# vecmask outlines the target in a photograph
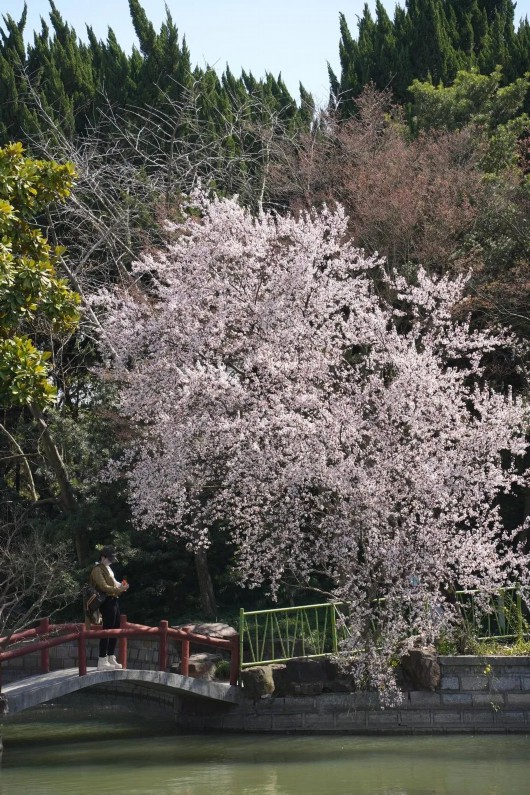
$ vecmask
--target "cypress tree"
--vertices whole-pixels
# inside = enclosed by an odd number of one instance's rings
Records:
[[[377,85],[392,87],[396,77],[396,61],[397,57],[396,38],[394,32],[392,23],[381,0],[376,0],[376,22],[374,30],[374,44],[373,48],[374,52],[374,62],[372,74],[370,79]]]
[[[0,135],[4,141],[16,138],[23,121],[23,89],[21,76],[25,61],[25,49],[23,35],[27,17],[27,6],[24,5],[23,13],[18,23],[9,15],[3,17],[4,29],[0,27]]]
[[[514,43],[513,65],[515,73],[520,75],[530,71],[530,24],[526,17],[521,23]]]
[[[502,65],[505,82],[511,82],[523,74],[528,67],[528,38],[525,25],[521,25],[517,34],[514,27],[514,3],[510,0],[407,0],[404,9],[397,5],[392,22],[380,1],[376,0],[376,20],[375,23],[366,4],[358,23],[358,36],[353,39],[343,14],[339,16],[340,32],[339,49],[341,68],[340,77],[329,70],[331,96],[336,100],[340,98],[341,115],[348,116],[355,112],[355,98],[370,80],[380,89],[392,88],[398,101],[407,102],[409,98],[408,87],[414,79],[431,80],[434,84],[452,82],[458,71],[478,67],[482,73],[489,73],[498,65]]]
[[[242,78],[236,78],[233,74],[228,66],[227,66],[221,78],[222,85],[225,92],[232,107],[240,107],[248,98],[246,87]]]
[[[310,128],[315,116],[316,108],[315,101],[311,93],[307,91],[300,81],[299,87],[300,99],[300,109],[299,114],[301,127],[308,130]]]
[[[197,136],[201,136],[201,146],[226,147],[234,154],[260,152],[263,144],[259,137],[267,125],[267,134],[279,135],[310,126],[314,111],[313,97],[301,87],[302,107],[298,108],[281,77],[267,73],[261,81],[245,71],[238,79],[227,69],[221,78],[209,67],[192,69],[190,53],[184,37],[180,42],[178,31],[168,10],[158,34],[138,0],[129,0],[130,13],[140,46],[127,55],[121,48],[111,28],[105,41],[98,40],[91,27],[87,27],[88,44],[81,42],[74,31],[63,19],[54,3],[50,2],[49,25],[44,22],[25,53],[23,38],[26,11],[18,24],[6,16],[0,42],[0,135],[3,140],[37,134],[44,127],[49,135],[49,117],[67,137],[83,136],[98,122],[109,102],[125,125],[135,125],[139,114],[145,113],[164,126],[163,134],[152,145],[174,147],[180,137],[184,146],[192,147]],[[226,131],[237,117],[239,125],[228,136]],[[181,118],[176,127],[174,121],[176,110]],[[366,42],[369,49],[371,35],[367,31]]]
[[[340,24],[340,32],[339,53],[341,69],[340,79],[338,79],[328,65],[328,70],[330,77],[330,82],[333,101],[339,104],[342,116],[352,115],[355,111],[354,98],[362,91],[363,84],[357,71],[362,68],[358,41],[354,39],[350,32],[345,16],[341,12],[339,16]]]
[[[95,83],[98,88],[98,94],[95,98],[95,107],[97,108],[99,103],[110,102],[111,105],[124,108],[134,99],[136,87],[131,75],[131,60],[119,45],[113,30],[109,27],[106,42],[98,41],[91,27],[87,27],[87,33],[90,47]]]
[[[153,53],[155,46],[157,37],[152,23],[149,21],[145,12],[138,0],[129,0],[129,7],[131,18],[140,46],[141,53],[147,58]]]

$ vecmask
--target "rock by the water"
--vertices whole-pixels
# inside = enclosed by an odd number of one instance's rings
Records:
[[[256,699],[272,695],[275,689],[273,674],[273,666],[256,666],[241,670],[241,678],[243,685],[244,694],[248,697]]]
[[[326,678],[324,689],[325,692],[334,692],[338,693],[345,692],[353,692],[355,689],[355,682],[352,674],[346,671],[334,660],[327,658],[323,661]]]
[[[419,649],[413,649],[401,658],[401,667],[411,682],[413,687],[422,690],[434,691],[439,687],[441,679],[441,671],[436,651],[433,646]]]

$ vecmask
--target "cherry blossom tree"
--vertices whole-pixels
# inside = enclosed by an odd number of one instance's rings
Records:
[[[497,497],[524,482],[517,466],[526,448],[527,415],[523,402],[508,390],[496,391],[484,380],[486,359],[514,342],[507,332],[475,331],[451,312],[463,293],[466,278],[430,278],[421,268],[412,283],[385,270],[383,261],[365,255],[348,240],[345,211],[324,209],[293,217],[264,212],[255,217],[232,200],[211,200],[196,194],[193,210],[180,225],[169,225],[167,249],[144,255],[134,266],[135,281],[128,290],[104,291],[97,300],[104,312],[105,339],[110,341],[109,366],[120,387],[120,409],[137,431],[125,458],[114,467],[127,475],[134,518],[139,527],[158,527],[162,535],[178,534],[194,547],[208,546],[209,527],[223,527],[238,550],[238,575],[250,587],[268,583],[273,594],[288,573],[305,583],[316,574],[333,584],[328,596],[344,601],[346,639],[343,650],[363,684],[388,689],[393,681],[391,661],[412,642],[430,642],[455,619],[449,596],[457,588],[479,588],[486,594],[524,575],[526,560],[516,543],[516,534],[503,529]]]

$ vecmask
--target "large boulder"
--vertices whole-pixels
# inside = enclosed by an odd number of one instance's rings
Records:
[[[189,668],[188,670],[189,676],[206,680],[213,680],[215,677],[215,673],[217,665],[222,658],[223,655],[203,652],[190,655],[189,660]]]
[[[325,692],[352,692],[356,689],[353,675],[342,668],[339,663],[327,657],[324,661],[324,668],[326,676],[324,687]]]
[[[255,666],[241,670],[241,679],[245,696],[255,699],[259,699],[273,694],[275,690],[273,671],[273,666],[266,665],[264,666]]]
[[[434,691],[439,687],[441,679],[441,671],[436,651],[434,647],[425,647],[427,648],[412,649],[401,658],[401,667],[406,677],[407,683],[413,689]]]
[[[284,664],[272,666],[275,686],[274,694],[278,696],[301,695],[317,695],[323,692],[352,692],[355,688],[353,677],[342,670],[338,663],[326,658],[314,659],[301,658],[288,661]]]
[[[238,634],[236,629],[225,623],[217,622],[212,622],[208,623],[204,622],[200,623],[183,625],[178,628],[184,628],[190,631],[203,636],[227,639],[231,639]]]
[[[279,696],[296,695],[315,695],[323,693],[327,677],[326,672],[326,659],[319,659],[301,658],[287,661],[283,666],[277,668],[274,674],[275,686],[275,694]]]

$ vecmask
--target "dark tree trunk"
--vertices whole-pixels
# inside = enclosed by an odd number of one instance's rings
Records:
[[[195,563],[199,587],[202,612],[206,618],[216,619],[217,609],[213,585],[209,569],[206,549],[201,547],[194,552]]]
[[[54,473],[59,490],[59,501],[62,508],[65,513],[72,515],[78,512],[78,502],[68,476],[64,462],[50,432],[47,424],[39,407],[31,404],[30,411],[40,430],[42,447],[47,461]],[[88,538],[80,526],[76,523],[74,537],[77,559],[79,564],[83,564],[88,560],[89,552]]]

